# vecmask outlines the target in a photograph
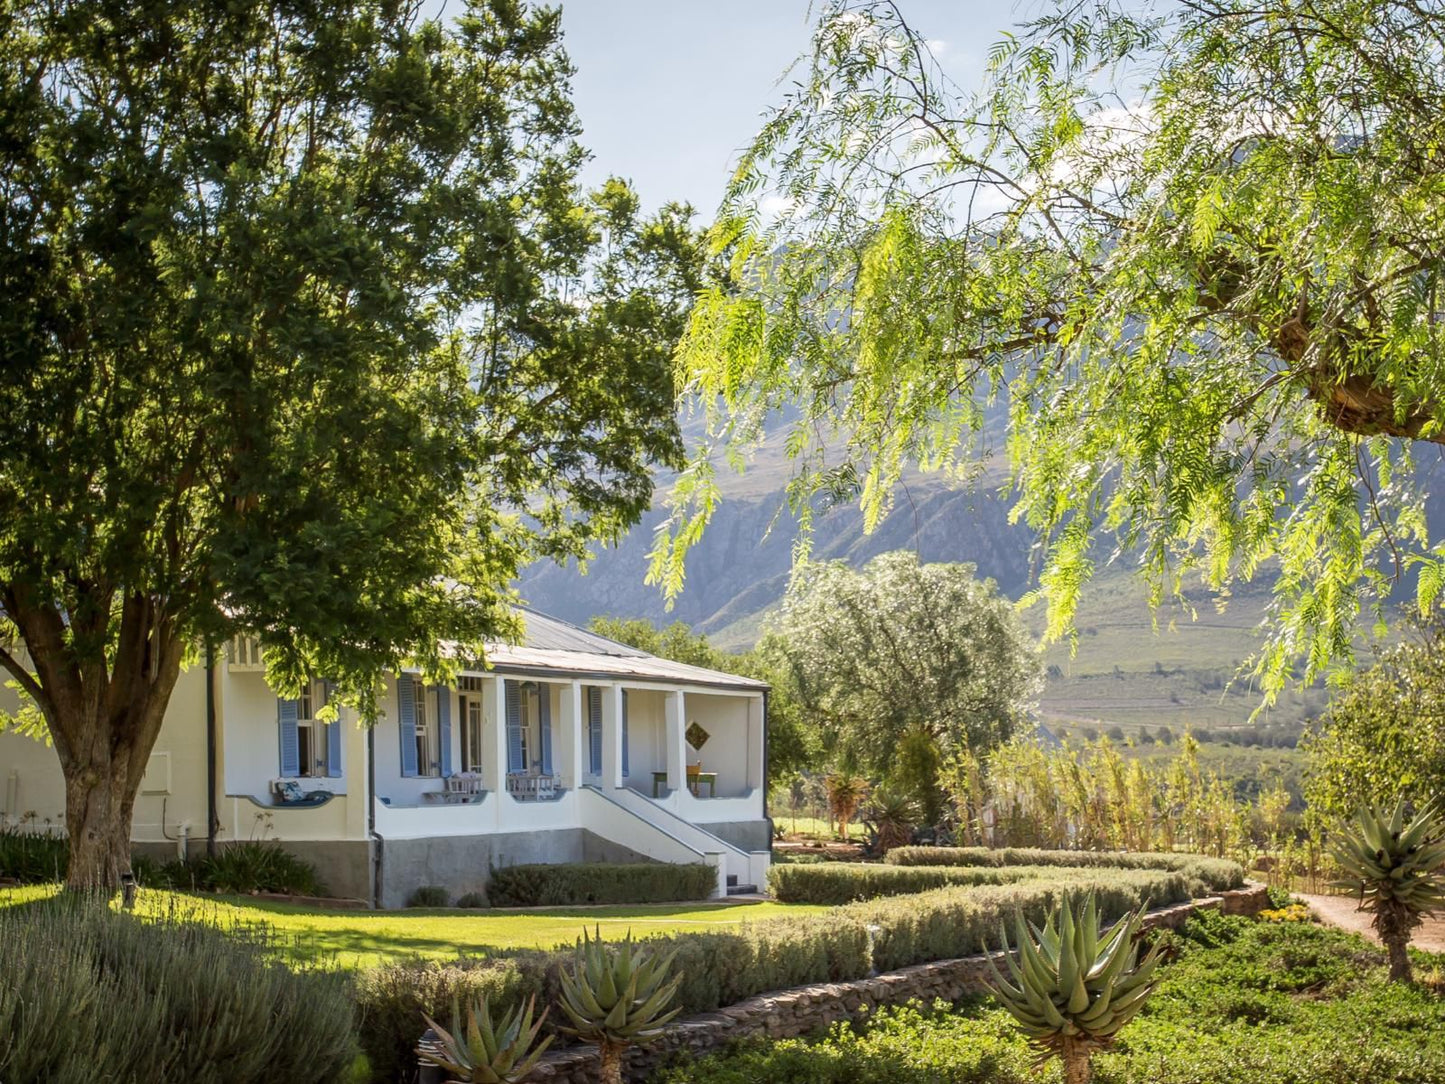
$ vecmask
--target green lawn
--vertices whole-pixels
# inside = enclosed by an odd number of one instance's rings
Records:
[[[397,958],[423,957],[443,959],[513,948],[553,948],[574,943],[584,928],[600,927],[605,937],[620,938],[630,931],[636,936],[737,925],[745,921],[826,911],[826,907],[760,902],[462,911],[453,909],[392,911],[326,910],[232,896],[215,897],[151,890],[142,893],[141,911],[199,918],[221,926],[264,925],[274,931],[285,954],[300,958],[333,958],[345,967],[364,968]],[[53,885],[0,889],[0,906],[38,901],[55,893]]]

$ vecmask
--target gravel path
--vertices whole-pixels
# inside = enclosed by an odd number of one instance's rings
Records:
[[[1296,893],[1325,923],[1348,930],[1361,933],[1374,941],[1379,941],[1370,925],[1373,916],[1368,912],[1357,911],[1357,902],[1349,896],[1311,895]],[[1411,939],[1411,947],[1432,952],[1445,952],[1445,917],[1426,918],[1423,925],[1415,930]]]

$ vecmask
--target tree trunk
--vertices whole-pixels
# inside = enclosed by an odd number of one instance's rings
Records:
[[[604,1041],[600,1046],[600,1063],[599,1076],[600,1084],[623,1084],[622,1061],[625,1047]]]
[[[65,782],[69,863],[65,883],[67,891],[113,894],[130,868],[130,834],[135,797],[177,679],[184,646],[173,619],[161,613],[155,597],[138,592],[121,595],[101,588],[73,613],[62,613],[50,595],[18,583],[0,584],[0,604],[21,633],[30,664],[0,643],[0,663],[42,712],[61,766]],[[80,622],[74,614],[87,613],[89,622]]]
[[[1090,1084],[1091,1076],[1090,1048],[1087,1044],[1065,1039],[1062,1053],[1066,1084]]]
[[[1387,950],[1389,962],[1389,977],[1391,981],[1408,983],[1412,981],[1412,969],[1407,949],[1413,927],[1419,924],[1419,918],[1396,899],[1379,901],[1373,925]]]
[[[65,883],[67,891],[99,892],[109,896],[119,887],[122,874],[130,872],[130,841],[134,798],[140,779],[130,779],[128,768],[133,750],[122,747],[106,762],[74,767],[65,771],[66,821],[69,840],[69,861]]]

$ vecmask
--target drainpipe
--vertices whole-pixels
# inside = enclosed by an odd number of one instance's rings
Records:
[[[206,650],[206,694],[207,772],[207,829],[206,848],[208,857],[214,857],[218,819],[216,797],[217,771],[217,746],[215,694],[215,665],[214,646],[208,642]]]
[[[367,727],[367,769],[368,833],[372,847],[372,878],[371,907],[379,910],[382,897],[383,871],[383,840],[376,830],[375,750],[375,725]]]
[[[763,763],[762,777],[763,799],[763,818],[767,824],[769,844],[769,851],[771,851],[774,834],[774,825],[769,813],[770,768],[769,759],[770,750],[769,731],[769,711],[771,688],[764,688],[762,696],[762,721]]]

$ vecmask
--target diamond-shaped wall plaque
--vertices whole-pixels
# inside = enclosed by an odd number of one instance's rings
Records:
[[[688,743],[694,750],[700,750],[710,737],[709,733],[694,720],[685,731],[685,736]]]

